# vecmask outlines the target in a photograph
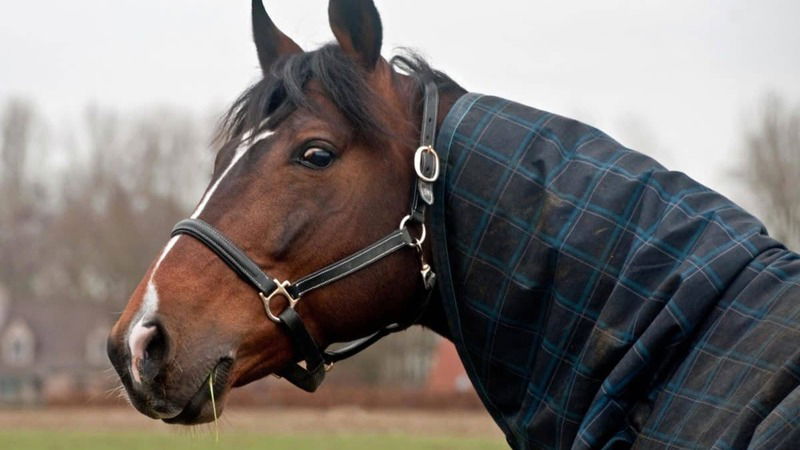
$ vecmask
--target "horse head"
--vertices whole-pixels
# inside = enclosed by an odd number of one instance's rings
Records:
[[[422,91],[418,77],[396,71],[395,65],[381,57],[382,26],[372,1],[331,0],[328,13],[336,42],[307,53],[276,27],[259,0],[252,0],[253,33],[263,77],[238,98],[223,122],[212,178],[191,217],[193,223],[207,225],[207,234],[240,250],[260,273],[268,273],[275,292],[261,292],[234,270],[237,263],[222,258],[198,238],[175,233],[147,271],[109,335],[108,352],[134,406],[148,416],[172,423],[201,423],[221,412],[229,390],[282,370],[305,357],[276,315],[293,307],[311,341],[322,350],[331,343],[361,338],[392,323],[411,323],[418,315],[427,289],[420,275],[420,257],[428,259],[429,248],[417,241],[423,222],[413,226],[411,244],[305,294],[296,305],[290,295],[264,296],[278,291],[280,280],[296,280],[364,249],[398,228],[414,195],[414,156],[420,131]],[[458,90],[455,84],[423,64],[404,59],[408,71],[428,72],[437,81]],[[211,393],[215,397],[216,411],[212,410]],[[449,103],[446,95],[440,108]]]

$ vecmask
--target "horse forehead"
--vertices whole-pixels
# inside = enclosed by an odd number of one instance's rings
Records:
[[[351,131],[352,125],[346,118],[340,109],[321,88],[309,88],[308,95],[310,102],[308,105],[299,107],[296,111],[289,115],[285,121],[285,130],[290,134],[296,134],[301,133],[310,128],[319,128],[324,127],[338,133],[342,133]],[[278,128],[282,133],[284,128],[282,123]]]

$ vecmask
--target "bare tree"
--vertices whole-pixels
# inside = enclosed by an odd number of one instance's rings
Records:
[[[0,285],[4,285],[12,297],[28,296],[31,288],[30,277],[26,276],[36,267],[38,248],[35,237],[41,232],[43,223],[47,221],[43,209],[39,208],[41,192],[27,175],[26,165],[31,153],[36,116],[33,106],[22,100],[15,99],[7,102],[0,112]]]
[[[199,198],[210,171],[198,169],[210,156],[206,143],[210,140],[212,125],[204,127],[193,116],[169,110],[151,111],[135,116],[122,116],[112,111],[90,108],[87,113],[81,140],[76,138],[70,153],[76,156],[68,168],[60,194],[59,210],[48,227],[47,237],[51,250],[48,258],[42,261],[35,277],[39,296],[57,286],[61,292],[71,292],[78,300],[109,304],[117,308],[123,305],[149,264],[167,240],[170,227],[188,212],[192,202]]]
[[[209,179],[211,153],[208,146],[214,127],[212,122],[183,112],[161,108],[125,115],[97,108],[89,108],[84,121],[67,129],[56,129],[56,135],[70,137],[54,142],[43,137],[50,133],[30,103],[12,99],[0,106],[0,282],[16,301],[92,301],[118,308],[123,304],[150,262],[167,239],[171,225],[187,213]]]
[[[800,107],[788,108],[776,95],[770,95],[765,99],[760,120],[746,135],[746,157],[744,171],[744,177],[753,190],[763,208],[764,219],[771,234],[794,250],[800,250]]]
[[[25,177],[25,163],[29,150],[32,125],[34,113],[31,105],[21,100],[16,99],[8,102],[0,115],[0,135],[2,140],[0,146],[0,181],[7,196],[4,200],[16,201],[21,194]]]

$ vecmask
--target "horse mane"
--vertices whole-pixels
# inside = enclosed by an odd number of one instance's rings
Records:
[[[293,111],[300,107],[314,108],[314,103],[305,88],[309,81],[316,80],[331,100],[362,137],[375,142],[392,134],[380,118],[384,116],[379,111],[381,101],[368,85],[364,69],[335,44],[328,44],[314,51],[297,53],[284,57],[275,63],[268,74],[245,90],[235,101],[223,116],[217,136],[218,142],[224,142],[252,130],[251,136],[257,134],[262,128],[273,129]],[[390,63],[395,69],[416,79],[421,93],[423,79],[434,79],[443,90],[459,86],[445,74],[433,69],[420,55],[403,48],[402,53],[391,58]]]

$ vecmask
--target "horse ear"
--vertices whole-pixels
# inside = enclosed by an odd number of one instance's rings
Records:
[[[329,19],[332,30],[340,46],[345,52],[358,61],[368,70],[372,70],[377,62],[380,55],[382,40],[382,27],[379,14],[372,0],[329,0]]]
[[[252,21],[253,35],[262,72],[266,75],[269,71],[271,66],[280,56],[295,53],[302,52],[302,49],[290,38],[281,32],[275,25],[267,13],[263,5],[262,0],[252,0]]]

